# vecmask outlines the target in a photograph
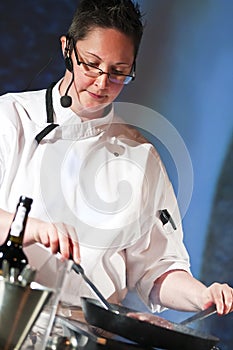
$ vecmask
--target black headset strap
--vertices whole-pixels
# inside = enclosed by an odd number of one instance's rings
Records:
[[[47,119],[47,123],[52,123],[54,122],[53,113],[53,109],[52,94],[52,90],[56,83],[54,82],[47,88],[46,93],[46,97],[45,95],[46,103],[46,107]]]
[[[60,125],[56,124],[52,123],[52,124],[47,125],[35,138],[38,143],[39,144],[44,137],[49,134],[52,130],[58,126]]]
[[[38,143],[39,144],[41,140],[55,128],[59,125],[54,123],[53,110],[52,91],[53,88],[56,83],[52,83],[48,88],[46,91],[45,99],[46,105],[47,123],[51,123],[51,124],[46,126],[35,138]]]

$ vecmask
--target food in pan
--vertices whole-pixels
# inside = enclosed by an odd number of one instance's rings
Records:
[[[169,329],[173,329],[173,323],[170,322],[158,316],[147,313],[139,312],[130,312],[126,314],[129,317],[142,321],[144,321],[157,326]]]

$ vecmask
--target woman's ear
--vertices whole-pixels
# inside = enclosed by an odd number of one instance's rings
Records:
[[[67,39],[65,35],[63,35],[60,39],[62,52],[64,57],[64,59],[67,55]]]

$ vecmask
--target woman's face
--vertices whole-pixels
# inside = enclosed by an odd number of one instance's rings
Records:
[[[76,50],[79,61],[87,63],[99,68],[105,72],[119,72],[125,74],[130,74],[134,58],[134,47],[131,38],[115,29],[104,28],[96,27],[88,33],[85,39],[77,41],[76,46]],[[91,113],[94,113],[93,117],[97,117],[99,113],[104,107],[112,102],[120,93],[124,85],[114,83],[110,81],[107,74],[103,74],[95,78],[84,75],[85,67],[83,64],[78,65],[73,49],[71,57],[73,64],[74,78],[74,82],[69,90],[69,94],[72,98],[72,105],[71,107],[74,111],[82,116],[87,114],[91,118]],[[63,95],[73,75],[67,70],[61,86],[61,93]],[[62,41],[63,53],[65,48],[65,39],[63,36]]]

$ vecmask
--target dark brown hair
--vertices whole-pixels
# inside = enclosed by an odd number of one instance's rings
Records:
[[[143,31],[142,16],[139,7],[139,5],[131,0],[81,0],[76,11],[67,34],[68,37],[72,37],[75,43],[76,42],[83,39],[88,35],[89,31],[96,27],[117,29],[126,35],[132,38],[135,50],[135,57],[136,57],[142,37]]]

